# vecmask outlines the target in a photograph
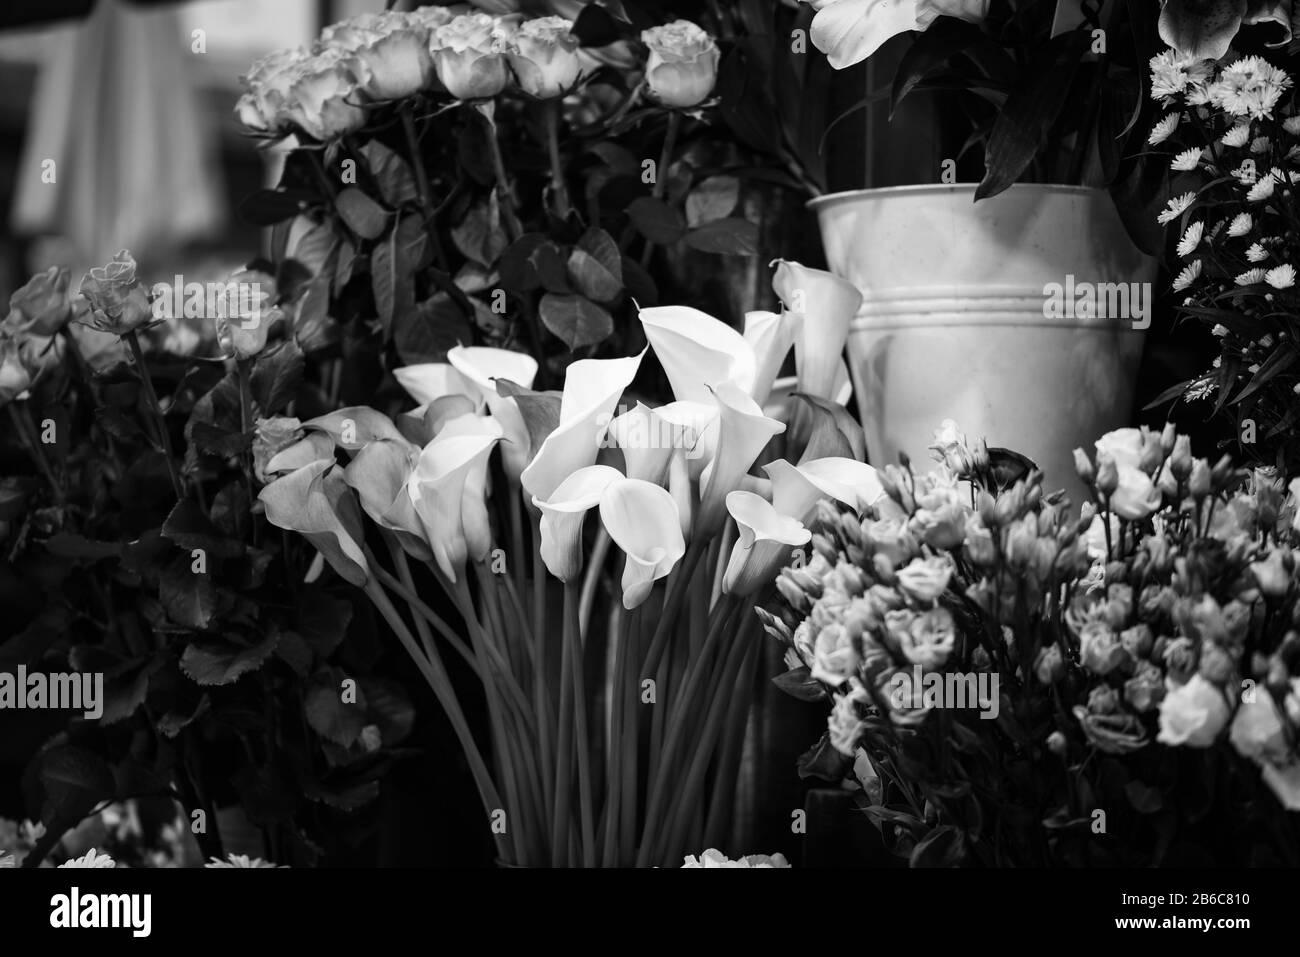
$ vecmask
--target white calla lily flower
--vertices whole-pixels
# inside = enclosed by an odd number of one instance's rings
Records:
[[[699,534],[708,534],[720,527],[725,517],[725,495],[738,488],[759,455],[772,437],[785,431],[785,424],[765,416],[757,403],[737,383],[727,382],[718,386],[714,393],[719,413],[717,448],[712,460],[702,474],[700,515],[696,530]]]
[[[725,381],[734,381],[747,392],[753,387],[757,371],[754,350],[741,334],[723,322],[699,310],[682,306],[665,306],[641,309],[639,315],[647,340],[664,369],[677,400],[706,403],[710,401],[709,389]]]
[[[733,547],[723,581],[724,592],[747,597],[774,580],[780,569],[791,562],[793,550],[807,544],[811,539],[811,532],[798,519],[780,513],[774,505],[755,493],[744,491],[733,491],[726,496],[726,507],[738,526],[738,537]]]
[[[344,480],[357,492],[362,508],[376,524],[393,532],[406,552],[419,560],[427,560],[433,556],[424,539],[424,532],[410,497],[406,492],[406,482],[416,466],[420,452],[420,448],[409,442],[385,439],[369,443],[361,449],[344,470]]]
[[[467,474],[462,494],[462,522],[469,558],[474,561],[482,561],[491,550],[491,534],[490,519],[487,508],[489,455],[476,462]],[[501,424],[493,417],[468,413],[444,423],[435,441],[467,436],[475,436],[501,439],[505,436]]]
[[[621,581],[624,607],[629,610],[636,608],[650,596],[656,581],[668,575],[685,553],[685,540],[681,530],[678,509],[672,495],[661,486],[645,481],[620,477],[608,485],[600,499],[600,513],[602,521],[613,542],[625,553],[626,560]]]
[[[423,406],[437,399],[451,395],[474,395],[476,391],[461,373],[449,363],[420,363],[392,370],[398,383],[418,405]]]
[[[475,387],[491,414],[502,426],[505,441],[502,446],[502,458],[506,473],[512,482],[517,482],[528,461],[529,435],[521,412],[515,399],[502,396],[497,391],[495,380],[499,378],[509,380],[526,389],[531,389],[538,369],[537,361],[531,356],[511,350],[482,347],[469,347],[457,346],[448,351],[448,361],[461,376]]]
[[[353,585],[364,587],[369,579],[369,568],[362,545],[364,534],[361,513],[356,500],[343,478],[342,470],[330,459],[310,463],[265,486],[257,496],[265,508],[266,519],[276,527],[300,533],[311,542],[332,568]]]
[[[862,304],[862,294],[853,284],[826,271],[808,268],[797,263],[781,260],[773,279],[773,288],[788,310],[798,316],[799,328],[794,342],[799,391],[819,398],[836,399],[844,348],[851,323]]]
[[[636,356],[606,360],[585,359],[574,362],[568,367],[562,398],[558,425],[546,438],[520,477],[523,488],[532,497],[548,501],[563,480],[577,469],[593,464],[604,441],[609,422],[621,396],[636,374],[645,352]]]
[[[756,364],[756,374],[750,390],[751,395],[758,404],[763,405],[768,401],[773,385],[790,350],[793,346],[801,323],[800,316],[787,310],[781,313],[754,311],[746,314],[743,337],[754,353]]]
[[[471,476],[486,468],[486,462],[499,437],[487,434],[471,434],[444,438],[430,443],[420,454],[415,469],[407,481],[407,490],[439,567],[450,580],[456,581],[458,569],[464,565],[468,552],[463,513],[463,502],[466,484]]]
[[[695,439],[692,431],[665,418],[658,411],[638,402],[635,407],[614,418],[609,424],[608,434],[618,449],[623,453],[626,477],[663,484],[673,452],[687,441],[693,446]]]
[[[582,529],[586,512],[599,504],[603,493],[611,483],[623,478],[616,468],[600,465],[591,465],[577,470],[559,485],[547,501],[533,497],[533,504],[540,509],[540,550],[542,559],[551,575],[566,583],[582,574],[584,559]]]

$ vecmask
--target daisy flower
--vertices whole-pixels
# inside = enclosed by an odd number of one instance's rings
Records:
[[[1208,398],[1212,394],[1215,389],[1217,384],[1210,378],[1206,378],[1196,382],[1189,386],[1184,395],[1187,400],[1192,401]]]
[[[1251,202],[1261,202],[1270,198],[1274,193],[1276,181],[1275,177],[1271,173],[1262,178],[1251,187],[1247,194],[1247,200]]]
[[[1293,84],[1286,72],[1257,56],[1251,56],[1239,60],[1223,69],[1218,80],[1208,88],[1209,102],[1234,116],[1251,116],[1258,119],[1270,117],[1283,92]]]
[[[1221,138],[1221,142],[1230,147],[1242,147],[1250,140],[1250,123],[1237,123]]]
[[[1173,282],[1172,289],[1176,292],[1180,292],[1185,290],[1200,276],[1203,266],[1203,261],[1198,259],[1187,266],[1180,272]]]
[[[93,848],[81,857],[67,861],[58,867],[63,868],[89,868],[93,869],[104,868],[116,868],[115,862],[109,855],[98,852]]]
[[[1283,127],[1286,132],[1292,135],[1300,135],[1300,116],[1292,116],[1286,118],[1283,122]]]
[[[1156,218],[1159,225],[1166,225],[1184,213],[1190,206],[1195,199],[1195,192],[1189,191],[1179,196],[1171,199],[1165,208]]]
[[[1195,250],[1200,243],[1204,233],[1204,221],[1196,221],[1188,227],[1177,245],[1177,252],[1180,257],[1187,257]]]
[[[1267,258],[1268,253],[1259,242],[1254,242],[1247,250],[1245,256],[1248,261],[1254,263],[1260,262]]]
[[[1149,60],[1152,77],[1151,97],[1155,99],[1163,99],[1185,91],[1190,83],[1202,83],[1211,76],[1213,69],[1213,62],[1199,60],[1170,48]]]
[[[1183,151],[1176,156],[1171,163],[1171,170],[1176,171],[1190,171],[1196,169],[1199,162],[1204,151],[1199,147],[1194,147]]]
[[[281,866],[268,862],[260,858],[250,858],[249,856],[229,853],[224,861],[214,857],[210,858],[209,862],[204,864],[205,869],[214,869],[243,868],[264,869],[280,869]]]
[[[1278,290],[1288,289],[1294,286],[1296,282],[1296,269],[1290,264],[1283,264],[1267,271],[1264,278],[1267,284]]]
[[[1234,281],[1236,285],[1243,286],[1254,285],[1263,282],[1267,271],[1262,268],[1257,267],[1244,272],[1237,276]]]
[[[1170,113],[1154,124],[1148,139],[1149,145],[1157,145],[1165,141],[1171,135],[1179,124],[1179,113]]]
[[[1242,212],[1236,215],[1231,222],[1228,228],[1228,235],[1231,237],[1238,237],[1243,236],[1249,233],[1253,225],[1253,220],[1249,213]]]

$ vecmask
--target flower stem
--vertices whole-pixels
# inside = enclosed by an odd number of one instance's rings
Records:
[[[65,497],[62,485],[56,477],[45,454],[29,410],[19,411],[17,400],[8,403],[8,411],[18,436],[27,448],[32,460],[49,484],[56,502],[62,503]]]
[[[447,270],[446,259],[436,225],[436,208],[433,202],[429,180],[422,158],[418,133],[416,129],[413,115],[409,104],[404,104],[399,111],[409,150],[411,164],[416,182],[417,194],[424,217],[426,232],[432,244],[436,260],[440,269]]]
[[[578,788],[580,811],[582,862],[584,867],[596,867],[592,792],[589,767],[590,751],[587,724],[583,648],[579,632],[578,607],[580,596],[578,585],[572,581],[565,584],[564,607],[564,638],[572,671],[572,689],[574,740],[577,760]]]
[[[668,114],[666,131],[661,155],[655,170],[655,179],[651,194],[654,199],[662,199],[667,187],[667,171],[675,151],[680,127],[680,114],[674,110]],[[640,261],[643,268],[648,266],[655,244],[647,238]]]
[[[169,473],[175,494],[178,501],[184,498],[184,486],[178,470],[168,428],[141,348],[136,330],[130,330],[123,337],[127,342],[138,370],[146,396],[154,416],[161,446],[167,461]]]
[[[243,475],[245,490],[250,508],[254,501],[252,452],[249,437],[252,427],[251,401],[250,360],[237,358],[236,363],[239,397],[241,433],[244,443],[240,456],[241,468]],[[257,525],[254,521],[253,526],[255,536]]]
[[[551,172],[551,185],[555,197],[557,213],[561,219],[567,219],[571,209],[568,191],[559,148],[559,125],[561,102],[558,97],[545,102],[546,140]]]
[[[512,242],[523,234],[523,228],[518,217],[513,192],[510,186],[499,141],[497,126],[494,119],[495,103],[489,102],[475,107],[484,119],[488,129],[487,137],[490,157],[494,173],[495,191],[499,201],[508,239]]]

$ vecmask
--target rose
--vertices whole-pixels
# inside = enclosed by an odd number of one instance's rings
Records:
[[[56,335],[44,336],[26,335],[18,339],[18,347],[19,357],[31,377],[32,385],[47,373],[59,367],[63,361],[65,349],[64,340]]]
[[[1146,658],[1154,645],[1154,637],[1149,626],[1144,623],[1139,624],[1120,632],[1120,642],[1125,651],[1135,660]]]
[[[98,331],[123,336],[154,321],[149,292],[136,276],[136,263],[127,250],[121,250],[113,260],[101,267],[92,267],[83,279],[80,288],[80,295],[89,301],[90,308],[87,314],[76,316],[74,320]]]
[[[493,15],[504,15],[518,12],[520,8],[520,0],[468,0],[472,5]]]
[[[927,558],[915,558],[897,573],[899,588],[915,601],[925,604],[931,603],[946,589],[954,571],[952,561],[947,555]]]
[[[667,24],[649,29],[640,34],[642,41],[649,49],[644,79],[652,96],[666,107],[680,109],[696,107],[710,95],[716,82],[720,52],[713,38],[695,23],[685,20],[677,20]]]
[[[1140,661],[1134,675],[1125,682],[1124,695],[1129,704],[1140,713],[1148,712],[1157,706],[1164,696],[1166,691],[1164,679],[1160,669],[1149,661]]]
[[[893,565],[898,566],[911,559],[919,550],[916,540],[905,524],[893,519],[881,519],[863,524],[862,535],[872,554],[883,554]]]
[[[576,85],[582,73],[582,63],[578,54],[580,40],[570,32],[570,23],[562,17],[551,16],[525,21],[506,40],[507,56],[517,78],[519,86],[525,93],[540,99],[551,99],[564,95]]]
[[[278,306],[266,311],[256,311],[247,317],[234,316],[228,319],[219,315],[215,319],[217,339],[223,352],[229,357],[242,361],[256,356],[265,348],[270,327],[282,317],[282,313]]]
[[[1112,754],[1130,753],[1144,747],[1147,742],[1147,731],[1137,716],[1124,712],[1104,714],[1092,714],[1084,706],[1075,706],[1073,712],[1090,743],[1100,751]]]
[[[1290,557],[1289,550],[1280,547],[1272,549],[1263,561],[1251,563],[1250,568],[1262,596],[1268,599],[1277,600],[1283,599],[1290,587],[1292,576],[1287,570],[1285,562]]]
[[[434,28],[431,33],[430,48],[437,76],[452,95],[462,100],[491,98],[499,94],[509,82],[509,71],[504,52],[505,35],[500,22],[488,14],[480,12],[458,16],[449,23]]]
[[[0,343],[0,405],[4,405],[21,396],[31,386],[31,377],[19,354],[18,343],[11,339],[2,339]]]
[[[1189,638],[1182,637],[1167,642],[1163,652],[1163,657],[1169,678],[1174,684],[1181,684],[1187,681],[1196,670],[1198,663],[1198,657],[1194,643]]]
[[[361,128],[366,122],[366,111],[355,102],[358,89],[354,62],[345,51],[328,48],[293,67],[294,78],[284,97],[284,116],[314,138],[322,142],[336,139]]]
[[[961,476],[969,473],[973,465],[973,458],[966,435],[960,431],[953,419],[944,419],[939,429],[934,430],[934,443],[929,446],[932,458],[943,464],[955,475]]]
[[[1159,509],[1162,499],[1161,492],[1152,481],[1149,475],[1134,466],[1118,466],[1118,486],[1110,493],[1109,504],[1110,510],[1124,520],[1135,521],[1145,519]]]
[[[1057,645],[1053,644],[1045,647],[1038,654],[1034,668],[1036,677],[1044,685],[1053,685],[1064,676],[1066,669],[1065,662]]]
[[[254,62],[247,75],[240,78],[247,91],[239,100],[236,109],[241,123],[254,130],[269,131],[278,130],[289,119],[284,114],[286,98],[293,83],[299,75],[298,66],[310,59],[310,54],[303,48],[290,48],[276,51]]]
[[[1143,439],[1141,431],[1136,428],[1121,428],[1105,434],[1095,442],[1095,452],[1099,458],[1103,453],[1111,456],[1118,468],[1127,467],[1138,468],[1142,459]]]
[[[1229,709],[1223,693],[1214,685],[1198,674],[1192,676],[1187,682],[1170,690],[1160,704],[1158,741],[1166,745],[1205,748],[1211,746],[1229,719]]]
[[[1250,701],[1245,701],[1237,711],[1230,728],[1229,739],[1239,754],[1256,761],[1282,763],[1286,760],[1288,749],[1285,733],[1272,695],[1264,689],[1257,689]]]
[[[847,629],[841,624],[833,624],[821,629],[817,636],[813,649],[814,655],[810,675],[814,679],[836,687],[858,670],[859,658]]]
[[[1127,661],[1128,656],[1117,635],[1103,622],[1094,620],[1085,624],[1080,634],[1080,659],[1085,668],[1097,675],[1105,675],[1119,667]]]
[[[410,24],[406,18],[398,19],[390,17],[382,33],[370,36],[364,35],[348,49],[354,60],[359,89],[372,99],[397,99],[410,96],[431,85],[434,74],[433,61],[429,46],[429,27],[420,23]]]
[[[942,607],[937,607],[915,617],[906,631],[899,635],[901,650],[907,660],[928,670],[941,668],[946,662],[954,647],[956,636],[954,620],[950,612]]]
[[[265,484],[269,481],[265,466],[281,451],[296,443],[304,435],[298,418],[284,417],[263,418],[256,419],[252,448],[254,473],[259,482]]]
[[[58,332],[71,318],[71,303],[68,294],[70,275],[69,270],[53,267],[32,277],[27,283],[10,296],[10,315],[4,322],[13,324],[16,330],[42,336],[49,336]]]

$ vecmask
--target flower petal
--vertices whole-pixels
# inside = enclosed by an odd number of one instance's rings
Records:
[[[741,334],[726,324],[698,310],[680,305],[640,309],[639,315],[647,340],[664,369],[676,398],[680,400],[709,402],[709,388],[727,380],[734,380],[748,392],[753,386],[756,369],[753,349]]]
[[[630,610],[637,607],[649,597],[655,581],[667,576],[684,554],[685,548],[677,506],[671,494],[659,485],[640,480],[619,478],[609,484],[600,499],[600,512],[603,523],[611,538],[626,554],[622,583],[624,607]]]

